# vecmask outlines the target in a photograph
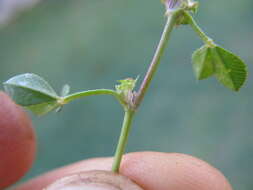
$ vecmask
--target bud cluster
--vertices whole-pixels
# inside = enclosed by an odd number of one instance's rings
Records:
[[[191,11],[196,12],[198,7],[198,2],[196,2],[192,0],[162,0],[162,1],[164,4],[166,8],[166,13],[169,14],[180,9],[187,10]]]

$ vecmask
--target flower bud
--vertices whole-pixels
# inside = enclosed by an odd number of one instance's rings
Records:
[[[182,2],[182,0],[164,0],[164,3],[167,11],[173,11],[179,8],[180,8],[180,6]]]
[[[196,11],[198,7],[198,2],[192,1],[194,0],[162,0],[165,5],[167,14],[169,14],[179,9],[182,9],[191,11],[196,12]]]

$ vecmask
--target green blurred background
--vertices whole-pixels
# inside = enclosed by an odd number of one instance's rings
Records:
[[[127,152],[149,150],[168,152],[179,152],[193,155],[207,161],[222,171],[229,180],[235,189],[253,189],[253,183],[253,78],[253,50],[253,0],[213,0],[201,2],[200,10],[196,17],[199,23],[216,42],[241,56],[247,64],[250,72],[248,81],[239,93],[234,93],[217,83],[215,79],[197,82],[194,77],[191,64],[191,53],[202,44],[188,26],[178,28],[173,32],[172,39],[149,91],[135,119],[127,148]],[[151,59],[165,21],[163,7],[158,0],[143,1],[129,0],[74,0],[47,0],[30,10],[24,12],[16,19],[0,30],[0,82],[20,73],[32,72],[44,77],[59,91],[64,84],[69,84],[72,92],[83,90],[99,88],[113,88],[117,80],[140,75],[141,80]],[[38,150],[37,159],[32,169],[25,178],[25,180],[57,167],[87,158],[113,155],[120,130],[123,113],[120,107],[113,98],[105,96],[98,96],[76,101],[68,105],[58,114],[52,113],[44,117],[33,117],[34,126],[38,136]]]

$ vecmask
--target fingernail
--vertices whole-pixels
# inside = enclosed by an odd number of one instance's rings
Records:
[[[94,171],[83,172],[69,176],[63,178],[58,180],[54,183],[50,185],[46,188],[43,190],[143,190],[143,189],[133,182],[133,181],[126,177],[109,171],[105,171],[93,170]]]

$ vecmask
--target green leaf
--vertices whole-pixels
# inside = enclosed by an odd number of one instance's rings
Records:
[[[216,73],[215,75],[218,80],[219,81],[225,86],[235,91],[240,91],[238,90],[242,87],[246,80],[247,76],[247,70],[246,66],[242,60],[237,56],[230,52],[222,48],[217,46],[213,51],[215,63],[215,67]]]
[[[59,108],[61,108],[61,104],[60,106],[59,103],[57,101],[53,101],[51,102],[47,102],[39,104],[29,106],[25,107],[34,113],[34,114],[39,115],[44,115],[51,111],[56,110]]]
[[[57,108],[59,105],[58,100],[60,99],[56,93],[53,89],[44,79],[37,75],[30,73],[26,73],[28,74],[23,74],[15,76],[4,83],[4,86],[5,90],[12,98],[16,103],[25,107],[26,107],[35,113],[35,114],[40,115],[44,114],[52,110]]]
[[[195,51],[192,57],[193,64],[193,68],[196,76],[198,80],[202,80],[214,75],[218,81],[228,88],[232,90],[237,91],[242,87],[246,80],[247,76],[247,70],[246,66],[240,58],[232,53],[218,46],[212,47],[206,45]]]
[[[62,98],[63,97],[68,95],[70,91],[70,86],[67,84],[66,84],[62,87],[61,94]]]
[[[210,48],[206,46],[202,46],[202,47],[194,52],[192,57],[193,65],[193,69],[197,79],[200,80],[205,79],[211,76],[215,73],[214,65],[212,62],[212,53]]]

